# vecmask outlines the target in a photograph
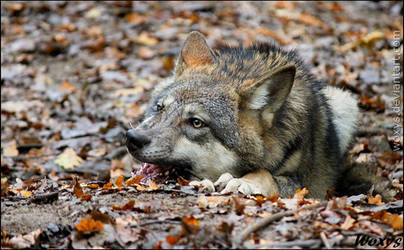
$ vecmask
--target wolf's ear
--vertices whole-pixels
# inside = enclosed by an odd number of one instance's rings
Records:
[[[293,85],[296,69],[294,65],[286,65],[266,75],[260,80],[256,81],[249,85],[245,91],[247,93],[246,98],[246,107],[250,109],[256,109],[256,110],[265,108],[272,112],[277,111],[282,105],[288,96],[290,92]]]
[[[175,76],[179,76],[187,68],[192,68],[205,65],[212,64],[214,63],[214,59],[213,54],[211,50],[208,46],[203,35],[199,32],[193,30],[188,36],[182,48],[179,56],[176,63],[175,70]]]

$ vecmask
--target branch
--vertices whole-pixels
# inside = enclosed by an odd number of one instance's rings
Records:
[[[271,222],[276,221],[282,218],[283,217],[292,215],[297,212],[304,209],[314,209],[322,206],[326,204],[325,202],[321,202],[321,203],[314,204],[306,206],[293,210],[286,211],[277,213],[264,218],[252,225],[247,228],[243,231],[241,233],[238,239],[234,240],[239,247],[245,239],[252,233],[260,229],[265,227],[271,223]]]

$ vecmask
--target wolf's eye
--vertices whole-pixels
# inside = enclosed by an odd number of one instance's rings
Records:
[[[195,118],[191,118],[190,121],[193,127],[196,128],[200,128],[205,126],[205,123],[203,122],[199,119]]]

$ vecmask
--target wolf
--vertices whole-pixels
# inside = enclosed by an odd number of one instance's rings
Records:
[[[152,93],[144,115],[144,120],[135,128],[129,129],[126,134],[126,142],[128,150],[135,158],[145,163],[141,173],[145,175],[163,175],[174,169],[178,175],[191,180],[191,185],[202,185],[211,191],[234,192],[249,194],[292,196],[298,188],[308,188],[310,197],[325,198],[328,190],[334,190],[344,170],[344,160],[357,126],[359,114],[356,99],[349,93],[315,80],[296,52],[284,50],[274,44],[256,43],[247,48],[223,46],[212,50],[201,33],[194,31],[187,36],[176,62],[173,75],[156,86]]]

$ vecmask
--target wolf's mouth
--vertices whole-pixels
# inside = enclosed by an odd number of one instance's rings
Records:
[[[152,180],[155,182],[159,183],[163,183],[167,181],[176,179],[177,176],[178,178],[178,174],[175,167],[171,165],[160,165],[149,163],[144,163],[141,168],[134,172],[135,176],[142,175],[143,177],[144,178],[140,181],[146,184],[148,180]]]

